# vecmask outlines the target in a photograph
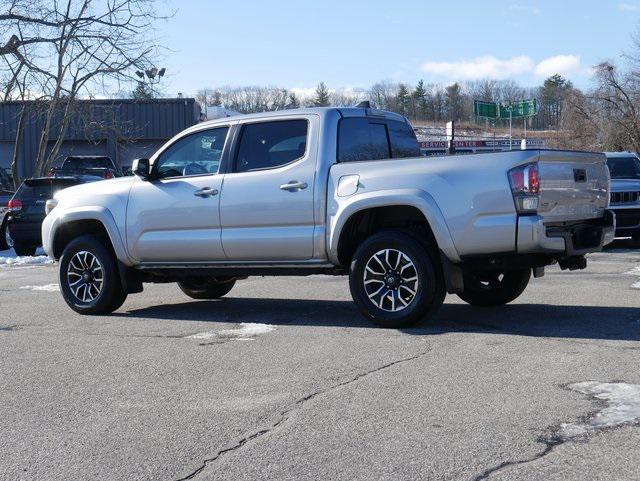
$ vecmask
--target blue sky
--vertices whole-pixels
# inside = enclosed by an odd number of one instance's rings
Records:
[[[422,77],[427,82],[444,83],[486,77],[514,79],[527,86],[538,85],[546,75],[559,71],[580,86],[589,86],[589,67],[603,60],[620,60],[621,52],[631,50],[633,35],[640,25],[640,0],[502,0],[459,0],[453,1],[379,0],[279,0],[265,1],[166,0],[167,8],[176,9],[175,17],[158,25],[158,35],[172,51],[161,63],[169,72],[162,88],[169,93],[181,92],[192,95],[200,88],[227,85],[268,85],[311,90],[321,80],[333,89],[362,88],[384,79],[414,83]]]

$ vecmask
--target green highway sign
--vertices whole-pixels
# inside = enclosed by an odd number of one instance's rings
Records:
[[[499,108],[499,118],[521,118],[534,116],[537,112],[537,99],[532,99],[530,100],[525,100],[501,104]]]
[[[494,118],[492,119],[498,118],[498,108],[497,104],[493,102],[489,102],[474,100],[474,115],[478,117]]]
[[[482,117],[494,119],[498,119],[521,118],[534,116],[538,110],[538,106],[536,98],[529,100],[524,100],[513,102],[506,102],[499,105],[494,102],[489,102],[474,100],[474,115],[478,117]]]

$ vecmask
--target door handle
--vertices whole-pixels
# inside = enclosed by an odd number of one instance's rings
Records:
[[[194,192],[194,195],[199,197],[206,198],[212,196],[214,196],[218,194],[218,190],[207,187],[201,189]]]
[[[304,189],[308,188],[308,184],[304,182],[294,181],[289,181],[289,183],[281,185],[279,189],[284,190],[291,192],[295,192]]]

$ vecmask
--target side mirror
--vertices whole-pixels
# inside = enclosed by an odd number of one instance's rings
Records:
[[[151,169],[149,159],[144,158],[142,159],[137,159],[133,160],[131,169],[133,174],[145,180],[150,180],[151,174]]]

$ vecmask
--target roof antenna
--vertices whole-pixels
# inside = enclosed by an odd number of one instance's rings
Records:
[[[355,107],[358,108],[370,109],[371,108],[370,101],[366,100],[368,101],[363,101],[357,104]]]

